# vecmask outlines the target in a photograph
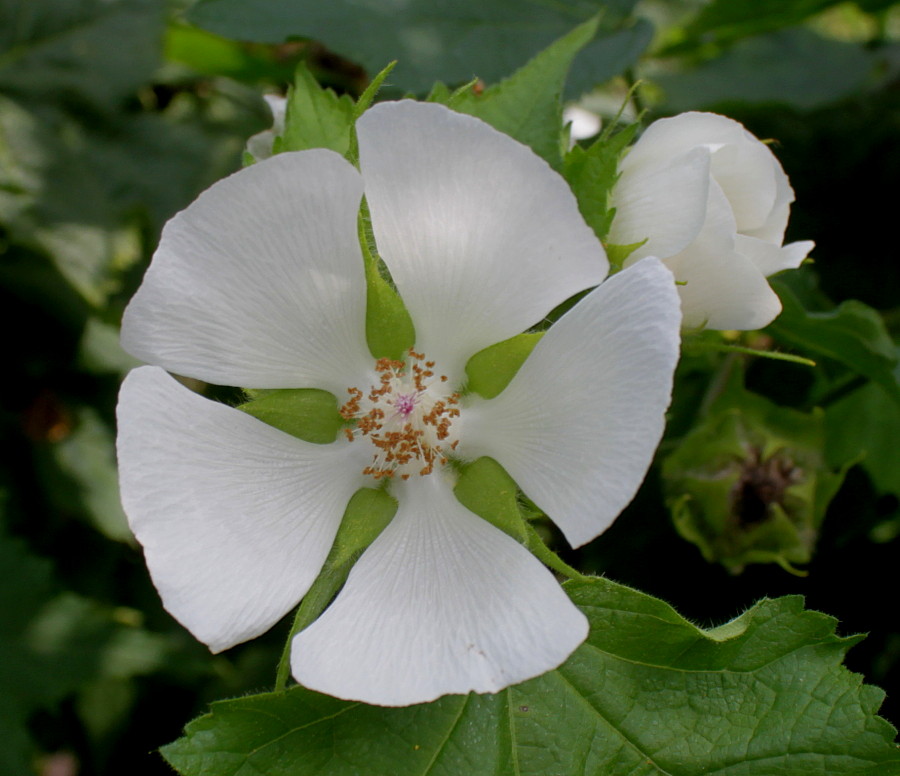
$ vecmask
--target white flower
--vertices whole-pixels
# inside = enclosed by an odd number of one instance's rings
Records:
[[[601,533],[634,495],[660,438],[678,349],[678,306],[670,272],[649,260],[599,286],[549,329],[507,388],[493,400],[458,395],[469,356],[530,327],[566,298],[603,280],[607,261],[565,183],[529,150],[477,120],[436,105],[404,102],[374,106],[357,122],[362,173],[327,149],[280,154],[220,181],[169,222],[143,283],[124,315],[123,342],[129,352],[158,366],[139,367],[127,377],[120,396],[118,446],[124,507],[167,610],[215,652],[263,633],[297,604],[321,570],[351,495],[387,479],[400,505],[394,519],[360,558],[333,604],[293,641],[292,671],[302,685],[336,696],[388,706],[427,701],[447,693],[490,692],[553,669],[586,637],[587,623],[548,570],[513,539],[463,507],[454,497],[448,457],[494,457],[576,546]],[[345,415],[357,417],[356,432],[325,445],[304,442],[235,409],[190,393],[163,370],[219,384],[260,388],[313,387],[343,398]],[[416,348],[406,368],[371,358],[365,339],[366,286],[357,234],[357,214],[363,192],[369,203],[377,245],[416,326]]]
[[[272,156],[274,140],[284,132],[286,116],[287,101],[285,97],[277,95],[264,95],[263,97],[273,117],[273,123],[272,128],[258,133],[247,139],[247,152],[257,160],[267,159]]]
[[[662,258],[679,282],[684,328],[753,329],[768,325],[781,311],[781,303],[764,278],[785,269],[798,267],[814,245],[808,241],[782,245],[794,193],[781,166],[769,149],[737,122],[718,114],[691,112],[652,123],[620,164],[620,176],[610,199],[616,213],[609,236],[610,244],[627,245],[647,241],[629,257],[626,265],[650,255]]]
[[[600,132],[602,125],[601,116],[578,105],[573,104],[566,107],[563,111],[563,120],[565,124],[570,124],[570,142],[573,146],[576,141],[593,137]]]

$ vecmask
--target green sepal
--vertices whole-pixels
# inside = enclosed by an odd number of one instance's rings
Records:
[[[631,254],[646,243],[647,238],[639,242],[626,245],[605,244],[605,248],[610,265],[610,274],[614,274],[623,269],[625,262]],[[614,217],[615,209],[611,208],[608,212],[610,219]]]
[[[370,107],[387,77],[397,64],[396,60],[391,62],[380,71],[365,89],[356,102],[353,109],[353,123],[350,135],[349,149],[346,156],[351,163],[358,167],[359,157],[358,138],[355,123],[366,110]]]
[[[461,504],[522,544],[526,544],[528,540],[528,532],[526,522],[518,506],[517,485],[500,464],[490,457],[481,457],[473,462],[462,466],[454,492]]]
[[[346,509],[328,561],[326,565],[339,566],[352,562],[371,544],[390,522],[396,512],[398,503],[385,489],[362,488],[353,495]]]
[[[705,419],[681,440],[677,448],[664,460],[662,469],[667,505],[678,533],[697,546],[707,561],[720,563],[736,574],[750,563],[776,563],[795,574],[794,564],[805,564],[811,560],[815,542],[828,505],[840,486],[852,460],[833,471],[826,461],[824,415],[820,409],[808,414],[780,406],[743,389],[741,370],[735,369],[720,396],[712,404]]]
[[[401,360],[415,343],[415,330],[410,316],[398,292],[383,275],[386,271],[376,253],[367,203],[364,198],[358,220],[359,240],[363,254],[367,286],[366,337],[369,350],[375,358],[386,358]]]
[[[474,354],[466,364],[467,383],[466,390],[474,392],[487,399],[494,398],[505,389],[542,337],[544,332],[526,332],[490,346]]]
[[[354,118],[358,119],[372,104],[387,77],[397,65],[397,61],[394,60],[384,67],[372,80],[360,96],[357,101],[354,108]]]
[[[397,510],[398,502],[382,489],[361,488],[351,498],[346,508],[337,535],[321,572],[300,603],[278,665],[275,686],[277,692],[283,691],[286,687],[290,669],[291,644],[294,636],[314,621],[325,609],[342,587],[354,564],[363,551],[372,543],[390,522]]]
[[[614,134],[603,133],[596,141],[587,148],[577,145],[573,147],[565,157],[563,173],[577,199],[580,212],[600,240],[606,240],[615,212],[609,205],[610,194],[618,178],[618,164],[634,137],[639,125],[635,123]],[[629,248],[636,249],[639,245],[632,246],[616,246],[620,251]],[[628,254],[618,258],[620,266]],[[606,251],[610,254],[614,246],[608,246]],[[613,256],[609,256],[611,264],[615,264]]]
[[[479,78],[475,78],[451,91],[443,82],[436,82],[425,99],[426,102],[436,102],[445,105],[455,110],[457,106],[461,101],[465,101],[465,95],[473,91],[479,82]]]
[[[452,94],[445,88],[434,88],[428,98],[432,101],[444,102],[457,111],[475,116],[531,148],[557,170],[562,166],[562,110],[561,97],[564,84],[574,58],[597,34],[599,17],[594,17],[578,26],[543,50],[509,77],[479,93],[468,85]]]
[[[278,389],[264,391],[248,392],[251,398],[237,408],[264,422],[298,438],[317,444],[328,444],[335,441],[340,430],[345,423],[339,412],[338,400],[329,392],[318,389]]]
[[[355,117],[355,106],[353,100],[347,95],[338,96],[334,91],[321,87],[305,63],[301,62],[297,66],[294,83],[288,92],[284,132],[275,142],[272,152],[296,151],[318,148],[331,149],[344,156],[349,152],[351,131]]]

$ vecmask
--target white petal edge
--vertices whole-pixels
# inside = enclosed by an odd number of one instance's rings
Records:
[[[365,113],[357,123],[361,168],[378,248],[417,327],[417,348],[436,361],[443,373],[461,379],[466,360],[475,352],[523,331],[568,297],[603,280],[609,268],[602,246],[581,216],[575,198],[564,180],[530,149],[475,118],[457,113],[439,105],[405,101],[379,104]]]
[[[122,499],[131,529],[144,549],[147,565],[167,611],[215,653],[265,632],[300,600],[321,570],[350,497],[361,484],[363,461],[357,459],[347,441],[319,446],[296,439],[236,409],[206,399],[188,390],[158,367],[138,367],[125,378],[119,398],[117,443]]]
[[[657,120],[650,125],[623,161],[622,170],[626,171],[633,165],[665,165],[668,160],[699,147],[706,147],[712,154],[712,175],[723,188],[730,202],[740,230],[761,227],[775,206],[778,193],[776,170],[781,168],[771,151],[737,121],[718,114],[702,112],[686,112],[673,117]]]
[[[613,190],[610,204],[616,209],[609,235],[609,243],[617,245],[630,245],[647,240],[631,254],[632,261],[649,256],[665,258],[681,251],[694,240],[699,233],[705,219],[710,179],[710,151],[705,148],[696,148],[662,165],[632,165],[623,171]]]
[[[801,241],[782,246],[739,234],[735,240],[735,245],[738,252],[750,259],[764,276],[768,277],[781,271],[798,267],[814,247],[814,243],[810,241]]]
[[[751,257],[743,255],[737,245],[732,212],[720,187],[712,181],[706,221],[697,239],[683,251],[665,261],[677,281],[683,317],[682,326],[688,330],[699,328],[753,330],[766,325],[777,316],[781,309],[780,301]]]
[[[438,473],[398,484],[399,510],[391,523],[361,557],[335,601],[318,620],[293,639],[291,662],[294,676],[303,686],[338,697],[386,706],[402,706],[430,701],[445,694],[497,691],[558,667],[588,635],[588,621],[563,592],[553,575],[520,544],[463,507]]]
[[[260,388],[316,387],[341,395],[373,363],[365,341],[366,286],[357,234],[357,217],[363,184],[356,170],[338,154],[322,149],[282,154],[255,164],[216,183],[167,223],[145,279],[124,314],[122,344],[131,355],[176,373],[223,385]]]
[[[671,273],[657,260],[650,257],[611,277],[574,307],[548,330],[506,389],[493,400],[481,400],[463,410],[460,419],[460,454],[466,457],[492,456],[508,471],[522,490],[558,525],[572,546],[580,546],[604,531],[632,499],[645,476],[665,426],[665,412],[670,402],[673,372],[679,356],[679,301]]]

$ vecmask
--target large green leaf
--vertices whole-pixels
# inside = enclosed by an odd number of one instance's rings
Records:
[[[900,382],[894,372],[898,362],[897,352],[879,313],[861,302],[850,300],[827,312],[811,312],[804,309],[797,295],[788,284],[775,278],[771,284],[780,297],[783,307],[782,314],[766,329],[778,340],[801,350],[815,357],[826,357],[840,363],[861,375],[879,384],[895,400],[900,401]]]
[[[714,0],[702,7],[696,17],[688,23],[684,31],[685,41],[669,50],[678,50],[698,44],[711,42],[726,43],[740,38],[759,34],[798,24],[810,16],[838,3],[842,0],[792,0],[788,2],[781,0]]]
[[[875,714],[884,695],[840,666],[845,650],[859,639],[837,638],[832,617],[803,610],[799,597],[765,600],[723,627],[704,631],[687,622],[665,603],[604,579],[567,583],[569,594],[591,621],[591,636],[561,668],[494,695],[447,696],[432,704],[401,708],[382,708],[337,700],[300,688],[215,703],[210,713],[187,726],[185,737],[163,748],[164,757],[185,776],[299,776],[328,773],[332,776],[421,776],[583,776],[669,775],[786,776],[900,773],[900,755],[892,743],[895,730]]]
[[[635,0],[563,0],[553,4],[535,0],[445,0],[438,5],[431,0],[411,0],[388,3],[377,0],[335,0],[325,3],[313,0],[202,0],[187,14],[192,23],[233,39],[279,43],[292,36],[315,38],[337,53],[363,65],[371,73],[376,73],[393,58],[400,61],[390,80],[394,86],[422,94],[437,80],[462,84],[477,76],[491,84],[515,70],[531,57],[580,23],[602,11],[603,35],[579,61],[578,78],[581,88],[609,78],[631,64],[649,42],[652,29],[647,23],[622,29]]]
[[[709,107],[730,102],[783,103],[806,110],[829,104],[859,92],[882,64],[881,52],[868,50],[861,45],[824,38],[805,28],[795,28],[742,40],[719,56],[684,72],[660,76],[657,80],[665,93],[665,111],[674,112]]]
[[[111,107],[129,95],[150,78],[159,63],[163,24],[164,5],[156,0],[55,0],[51,3],[28,0],[5,0],[0,5],[0,90],[10,91],[32,99],[36,97],[63,97],[69,100],[86,98],[103,107]]]

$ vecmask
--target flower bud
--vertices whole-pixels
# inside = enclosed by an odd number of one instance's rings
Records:
[[[651,254],[663,260],[675,275],[681,297],[684,328],[753,329],[768,325],[780,312],[780,302],[764,278],[782,270],[799,266],[814,245],[808,241],[782,245],[794,193],[780,164],[768,147],[735,121],[718,114],[693,112],[653,122],[619,164],[619,178],[610,199],[615,211],[608,242],[617,245],[643,244],[629,256],[625,266]]]
[[[740,573],[748,563],[778,563],[794,573],[793,564],[809,563],[818,532],[828,504],[843,480],[844,471],[832,472],[823,460],[824,426],[820,409],[810,415],[776,406],[759,397],[744,392],[741,405],[724,407],[712,412],[705,421],[693,429],[662,465],[667,501],[677,532],[698,546],[707,561],[721,563],[734,573]]]
[[[258,133],[247,139],[246,152],[257,162],[272,156],[275,139],[284,132],[287,101],[285,97],[274,95],[263,95],[273,118],[272,128]]]

